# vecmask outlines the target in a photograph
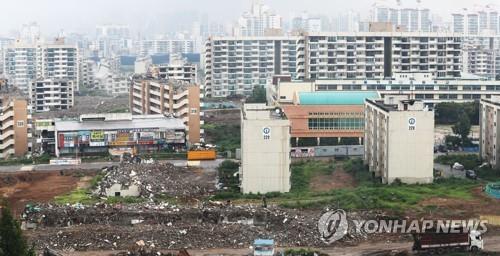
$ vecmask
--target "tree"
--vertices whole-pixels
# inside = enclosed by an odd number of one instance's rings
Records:
[[[246,103],[265,103],[267,102],[266,93],[266,89],[263,87],[265,86],[256,86],[253,88],[252,95],[247,98]]]
[[[29,249],[26,241],[22,234],[22,232],[18,221],[14,219],[8,206],[4,206],[1,211],[0,228],[0,245],[1,251],[0,255],[11,256],[35,256],[34,248]]]
[[[470,132],[471,128],[471,125],[470,120],[468,116],[464,114],[461,114],[459,118],[457,123],[456,123],[452,126],[452,130],[454,134],[460,136],[463,145],[467,144],[468,140],[468,136]]]

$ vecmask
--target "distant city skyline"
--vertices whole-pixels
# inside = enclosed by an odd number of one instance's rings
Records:
[[[130,26],[133,35],[144,34],[158,34],[185,30],[189,31],[194,21],[201,21],[208,20],[225,24],[234,23],[242,13],[250,8],[252,0],[213,0],[209,1],[193,0],[176,1],[172,0],[144,0],[140,1],[130,0],[91,0],[83,1],[79,4],[68,4],[67,0],[20,0],[2,2],[2,9],[9,15],[0,17],[0,36],[8,36],[19,30],[25,23],[38,22],[42,36],[53,36],[63,31],[67,33],[85,33],[93,35],[97,24],[122,24]],[[305,11],[312,15],[318,15],[330,17],[347,10],[354,10],[360,13],[361,19],[368,20],[369,10],[375,2],[384,2],[390,5],[398,6],[396,0],[377,1],[371,0],[358,0],[354,1],[334,0],[327,1],[323,0],[300,1],[296,0],[261,0],[261,2],[270,6],[278,14],[282,16],[285,22],[290,22],[292,15],[298,15]],[[492,0],[442,0],[438,1],[422,0],[420,5],[431,9],[431,13],[436,14],[446,21],[451,21],[451,13],[458,11],[463,8],[472,8],[476,5],[496,4]],[[417,0],[401,0],[402,6],[414,6]]]

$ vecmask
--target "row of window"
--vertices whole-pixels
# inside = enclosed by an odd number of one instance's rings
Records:
[[[359,130],[364,128],[364,118],[308,118],[308,128],[311,130]]]

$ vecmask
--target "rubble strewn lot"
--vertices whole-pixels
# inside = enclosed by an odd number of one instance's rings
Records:
[[[212,248],[246,248],[255,238],[274,238],[280,246],[326,246],[320,239],[317,229],[317,221],[322,212],[318,210],[297,210],[274,207],[266,208],[255,206],[228,206],[221,204],[200,205],[200,207],[182,207],[166,204],[144,204],[121,206],[101,204],[90,206],[57,206],[45,204],[36,207],[36,211],[29,212],[24,215],[24,222],[36,223],[36,229],[27,232],[38,248],[47,246],[61,250],[96,250],[125,249],[141,240],[147,245],[166,249],[197,248],[201,249]],[[357,233],[353,227],[341,242],[345,245],[355,244],[366,239],[366,235]],[[372,234],[369,240],[378,240]],[[357,218],[362,216],[352,216]]]
[[[215,191],[215,173],[211,175],[204,173],[199,169],[187,167],[179,167],[169,163],[156,163],[152,164],[124,164],[103,169],[101,173],[104,177],[98,182],[95,194],[99,196],[107,196],[106,191],[110,189],[113,185],[118,184],[125,189],[135,184],[139,189],[139,196],[143,198],[153,198],[160,195],[185,198],[207,196]]]

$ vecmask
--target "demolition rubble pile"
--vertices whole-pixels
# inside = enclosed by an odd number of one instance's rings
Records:
[[[170,249],[193,248],[199,249],[214,248],[248,248],[253,240],[259,238],[273,238],[279,246],[325,246],[320,238],[317,223],[322,212],[318,210],[297,210],[274,207],[267,208],[252,206],[238,206],[212,205],[200,207],[181,207],[165,204],[161,205],[145,204],[120,207],[103,204],[99,204],[90,207],[60,206],[41,205],[36,212],[29,212],[24,215],[24,222],[36,223],[36,228],[27,232],[33,241],[39,249],[47,246],[61,250],[125,250],[141,240],[149,247],[154,248]],[[349,225],[348,234],[338,243],[349,244],[356,244],[367,239],[366,234],[356,232],[354,225]],[[376,240],[379,235],[373,234],[368,238]],[[354,218],[366,218],[354,214]]]
[[[215,177],[213,182],[208,182],[202,178],[206,174],[197,173],[194,168],[184,167],[178,167],[168,163],[155,163],[151,164],[123,164],[119,166],[105,168],[100,172],[103,176],[102,180],[97,185],[97,189],[93,192],[99,196],[106,196],[106,191],[116,184],[126,188],[135,185],[139,187],[140,197],[147,198],[152,198],[159,195],[164,195],[174,197],[193,197],[207,195],[215,190]]]

